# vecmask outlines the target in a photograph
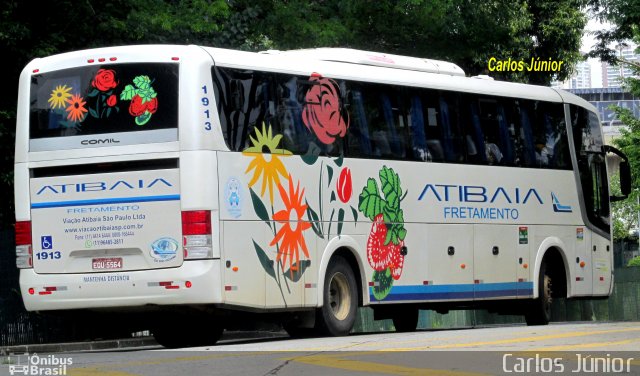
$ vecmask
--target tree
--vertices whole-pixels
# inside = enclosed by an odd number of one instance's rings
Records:
[[[595,32],[597,43],[589,54],[592,57],[598,57],[602,60],[612,64],[617,63],[617,56],[614,48],[616,44],[633,39],[637,33],[640,22],[640,2],[633,0],[590,0],[587,2],[592,14],[600,21],[612,24],[612,29],[606,29]]]
[[[567,77],[575,63],[582,59],[579,52],[581,35],[586,23],[586,16],[580,11],[584,1],[570,0],[555,1],[511,0],[490,0],[480,4],[470,0],[429,1],[425,0],[390,0],[368,1],[346,0],[293,0],[285,2],[261,0],[251,2],[259,9],[262,16],[254,25],[254,30],[258,30],[269,38],[277,48],[285,49],[341,46],[390,53],[452,61],[461,66],[469,76],[486,72],[489,58],[520,60],[528,63],[533,58],[563,60],[565,64],[557,76],[560,80]],[[555,74],[551,72],[507,72],[502,74],[493,72],[492,77],[542,84],[548,84]]]
[[[99,0],[76,1],[70,0],[48,1],[26,0],[7,0],[0,3],[0,56],[4,57],[3,66],[5,89],[0,92],[0,189],[3,199],[0,203],[0,229],[13,225],[13,162],[15,130],[16,96],[20,72],[30,60],[66,51],[123,44],[161,43],[197,44],[230,46],[260,42],[248,40],[242,28],[248,29],[249,17],[255,14],[251,5],[237,12],[232,11],[232,3],[224,0]]]

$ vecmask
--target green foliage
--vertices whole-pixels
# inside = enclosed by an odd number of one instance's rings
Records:
[[[629,267],[640,267],[640,256],[637,256],[629,261],[627,265]]]
[[[268,36],[278,49],[289,49],[334,46],[347,47],[405,55],[447,60],[457,63],[470,75],[486,73],[489,58],[520,60],[528,62],[533,58],[563,60],[565,63],[557,78],[563,79],[569,75],[574,64],[582,59],[579,53],[582,32],[586,23],[586,16],[580,11],[584,1],[567,0],[557,1],[509,0],[490,0],[480,4],[467,0],[414,0],[394,1],[390,0],[368,1],[346,0],[294,0],[286,2],[260,0],[251,2],[260,9],[261,15],[256,21],[253,28]],[[553,72],[491,72],[497,78],[544,84],[551,81]]]
[[[596,16],[599,21],[608,23],[613,27],[594,32],[597,42],[593,49],[589,54],[592,57],[597,57],[612,64],[617,62],[615,46],[620,43],[633,39],[637,36],[640,23],[640,2],[636,1],[622,0],[589,0],[587,3],[592,13]]]
[[[577,60],[580,36],[586,19],[579,9],[583,1],[568,0],[538,2],[531,0],[489,0],[480,4],[467,0],[405,0],[401,1],[311,0],[274,1],[270,0],[143,0],[59,1],[7,0],[0,3],[0,55],[12,57],[4,63],[6,89],[0,93],[0,191],[5,199],[0,206],[0,228],[13,224],[13,166],[16,90],[21,69],[32,59],[66,51],[115,45],[155,43],[197,44],[248,50],[285,49],[326,46],[346,47],[453,61],[471,75],[485,72],[490,57],[528,61],[532,58],[564,60],[566,69],[558,75],[562,80]],[[542,83],[548,83],[552,78],[550,73],[533,74],[508,72],[501,74],[491,73],[496,78]],[[138,90],[145,103],[156,95],[136,83],[127,87],[122,99],[131,100]],[[393,204],[384,212],[388,217],[399,216]],[[403,229],[395,229],[394,236],[403,237]],[[377,205],[373,195],[371,204]]]

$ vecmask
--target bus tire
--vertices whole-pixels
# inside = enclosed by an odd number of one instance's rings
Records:
[[[358,301],[358,294],[356,286],[356,279],[352,270],[349,264],[344,258],[337,256],[332,259],[328,266],[324,282],[323,291],[323,306],[318,309],[316,326],[320,333],[332,336],[341,336],[348,335],[353,327],[356,317]]]
[[[166,348],[174,349],[177,348],[205,346],[212,346],[219,340],[223,332],[223,328],[217,325],[197,320],[192,320],[191,324],[179,324],[182,323],[187,323],[190,321],[179,321],[171,323],[170,326],[156,327],[152,332],[156,342]]]
[[[540,270],[538,286],[538,298],[533,300],[531,303],[527,313],[525,313],[525,320],[528,326],[546,325],[550,322],[551,318],[552,292],[552,281],[551,277],[546,270],[546,263],[542,263]]]
[[[408,307],[406,308],[397,308],[397,311],[392,314],[392,321],[394,325],[396,332],[411,332],[416,331],[418,323],[419,317],[419,309],[415,308]]]

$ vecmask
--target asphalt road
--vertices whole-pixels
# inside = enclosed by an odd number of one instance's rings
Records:
[[[35,358],[12,359],[12,365],[38,366],[38,370],[56,368],[68,375],[124,376],[145,375],[169,376],[230,375],[373,375],[443,375],[518,374],[640,374],[640,322],[619,323],[586,323],[556,324],[540,327],[514,326],[448,330],[427,330],[410,333],[383,333],[354,335],[337,338],[316,338],[304,339],[272,338],[221,341],[217,346],[172,350],[158,348],[130,349],[76,353],[40,354]],[[0,368],[0,375],[9,375],[9,362],[4,361]]]

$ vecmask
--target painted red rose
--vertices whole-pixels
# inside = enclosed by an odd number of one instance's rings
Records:
[[[303,121],[307,128],[313,131],[321,142],[325,144],[332,144],[337,137],[344,137],[349,126],[349,120],[348,113],[344,112],[346,116],[346,121],[343,115],[343,111],[341,111],[340,94],[338,85],[334,80],[315,76],[311,76],[309,80],[312,84],[305,97],[305,103],[302,115]]]
[[[115,78],[115,70],[100,69],[96,74],[92,82],[92,86],[101,91],[107,91],[114,88],[118,85],[118,82]]]
[[[341,172],[338,180],[336,189],[337,191],[338,197],[343,203],[347,203],[350,199],[352,195],[352,182],[351,173],[350,169],[345,167]]]
[[[108,97],[106,102],[108,106],[113,107],[117,104],[117,99],[115,95],[112,95]]]
[[[146,103],[142,104],[142,99],[139,95],[135,95],[131,100],[129,108],[129,112],[131,115],[136,117],[142,115],[146,111],[147,105]]]

